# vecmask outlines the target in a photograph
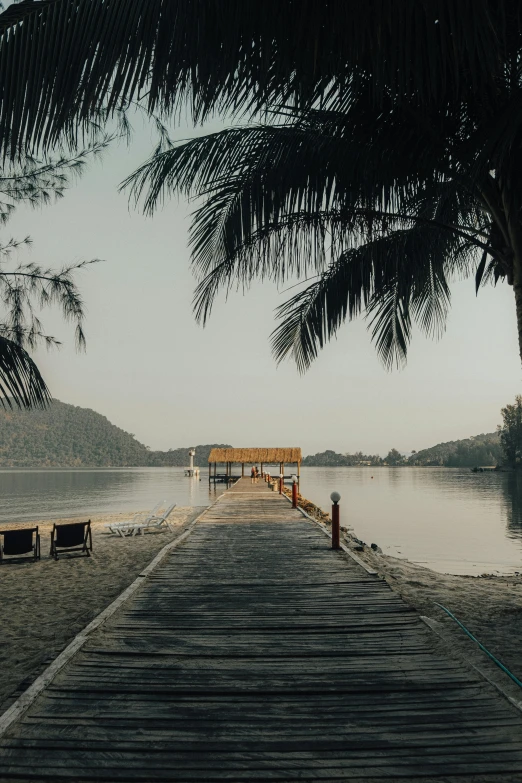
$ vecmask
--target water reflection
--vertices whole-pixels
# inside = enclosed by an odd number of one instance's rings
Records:
[[[508,535],[515,538],[522,538],[522,475],[518,472],[505,474],[502,484],[504,507],[508,531]]]
[[[213,501],[215,493],[203,476],[199,479],[185,477],[182,468],[138,468],[132,469],[89,470],[0,470],[0,494],[2,501],[0,508],[0,523],[23,521],[81,515],[92,515],[104,512],[132,511],[149,509],[162,499],[183,506],[205,506]]]
[[[468,469],[426,468],[309,468],[303,471],[302,493],[326,509],[330,506],[329,494],[334,488],[342,494],[342,517],[366,543],[378,543],[387,554],[406,558],[444,572],[475,574],[490,572],[510,572],[522,570],[522,476],[506,473],[473,473]]]

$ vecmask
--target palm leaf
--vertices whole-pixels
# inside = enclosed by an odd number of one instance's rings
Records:
[[[252,112],[280,101],[311,105],[319,100],[340,108],[363,88],[378,105],[385,95],[413,97],[417,104],[434,101],[445,104],[471,92],[478,96],[494,95],[505,64],[520,48],[521,10],[517,0],[460,0],[457,14],[452,0],[406,0],[390,5],[378,0],[368,0],[363,4],[349,0],[308,0],[298,5],[291,0],[272,0],[246,4],[241,0],[38,0],[12,5],[0,17],[0,134],[12,155],[26,142],[46,146],[53,145],[64,132],[74,141],[79,126],[105,107],[112,111],[136,99],[144,99],[149,111],[177,111],[188,102],[195,118],[202,119],[214,111],[236,112],[248,107]]]
[[[412,319],[429,335],[439,337],[443,332],[450,302],[448,277],[453,267],[447,256],[452,250],[451,236],[427,226],[418,226],[399,231],[343,253],[339,259],[333,262],[319,279],[278,308],[276,313],[281,323],[272,334],[272,349],[277,362],[291,355],[301,373],[307,369],[327,342],[332,339],[347,318],[351,320],[366,310],[372,336],[381,360],[386,367],[401,366],[406,359],[411,333]],[[453,252],[465,252],[460,245]]]
[[[13,404],[21,408],[46,407],[51,401],[51,395],[37,367],[26,351],[13,341],[0,336],[0,406],[12,408]]]

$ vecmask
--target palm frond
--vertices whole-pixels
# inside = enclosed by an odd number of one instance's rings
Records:
[[[370,265],[359,264],[357,251],[349,251],[338,260],[332,263],[319,279],[295,295],[277,309],[276,314],[281,323],[272,334],[272,347],[274,356],[279,363],[291,354],[300,372],[306,371],[317,356],[319,351],[336,333],[347,317],[352,318],[358,315],[372,293],[372,278]]]
[[[149,111],[176,111],[188,101],[195,119],[202,119],[215,110],[232,113],[249,107],[252,112],[282,100],[309,105],[320,100],[341,107],[362,89],[368,90],[377,105],[385,95],[413,97],[418,103],[429,101],[448,102],[472,91],[477,95],[494,95],[504,64],[520,46],[521,12],[517,0],[460,0],[457,14],[452,0],[403,0],[390,6],[379,0],[310,0],[296,5],[295,0],[266,0],[262,4],[231,0],[215,3],[202,0],[27,0],[9,7],[0,17],[0,136],[8,153],[14,156],[24,143],[49,147],[64,133],[76,141],[79,125],[87,123],[104,108],[114,112],[133,99],[144,99]]]
[[[0,405],[4,408],[11,408],[15,405],[20,408],[46,407],[51,401],[51,395],[37,367],[26,351],[15,342],[0,335]]]
[[[279,307],[275,314],[282,322],[272,334],[272,349],[277,362],[292,356],[301,372],[307,369],[327,342],[332,339],[346,319],[352,320],[365,310],[378,354],[386,367],[401,366],[406,358],[414,320],[426,334],[439,338],[443,332],[450,303],[448,280],[453,268],[448,256],[452,251],[451,239],[432,227],[419,225],[394,233],[345,252],[312,284]]]

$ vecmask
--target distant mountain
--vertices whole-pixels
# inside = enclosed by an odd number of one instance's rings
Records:
[[[483,434],[460,440],[441,443],[413,454],[408,458],[407,463],[411,465],[416,465],[458,467],[493,466],[502,463],[503,456],[498,432]]]
[[[8,411],[0,410],[0,467],[107,467],[140,466],[187,466],[189,447],[164,452],[151,451],[131,434],[112,424],[107,418],[92,410],[71,405],[55,400],[47,410],[20,411],[16,410]],[[229,444],[211,444],[196,447],[195,465],[206,466],[211,447]]]

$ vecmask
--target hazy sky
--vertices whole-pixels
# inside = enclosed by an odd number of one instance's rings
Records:
[[[500,408],[522,390],[512,290],[506,285],[481,290],[477,299],[472,279],[453,285],[453,305],[446,334],[439,343],[415,335],[406,369],[389,373],[380,364],[363,320],[346,325],[305,376],[300,376],[291,362],[277,367],[270,353],[269,335],[274,326],[273,309],[288,296],[271,284],[256,284],[247,295],[232,294],[227,302],[221,297],[205,330],[195,324],[191,309],[194,282],[189,266],[187,242],[191,205],[173,198],[154,218],[144,218],[117,190],[119,182],[147,157],[154,143],[150,131],[137,125],[133,144],[112,147],[57,204],[37,211],[19,209],[5,229],[3,236],[33,236],[33,249],[21,251],[15,260],[30,260],[57,266],[80,259],[101,258],[106,261],[83,272],[79,280],[87,305],[87,354],[75,354],[72,329],[50,310],[43,314],[44,327],[65,343],[59,352],[38,351],[36,359],[56,399],[98,411],[154,449],[218,442],[239,446],[300,445],[306,454],[326,449],[386,453],[391,446],[405,452],[495,429],[500,420]],[[175,135],[186,138],[187,129]]]

